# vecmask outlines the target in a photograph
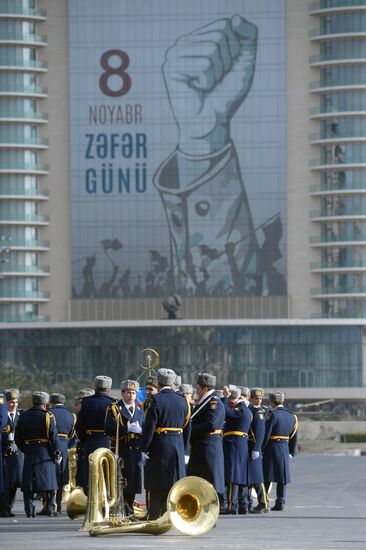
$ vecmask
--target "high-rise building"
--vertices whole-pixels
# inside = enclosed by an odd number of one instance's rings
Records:
[[[140,347],[160,346],[162,357],[188,377],[204,367],[213,367],[221,379],[249,385],[304,387],[360,387],[366,384],[364,348],[366,308],[366,183],[361,183],[366,175],[366,0],[321,0],[315,4],[301,0],[185,0],[135,0],[0,0],[0,340],[2,365],[48,370],[55,381],[86,380],[103,365],[114,375],[132,373]]]

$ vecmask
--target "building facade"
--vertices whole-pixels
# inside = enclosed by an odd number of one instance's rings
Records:
[[[136,2],[86,0],[0,0],[0,364],[49,374],[51,383],[88,380],[103,364],[112,376],[131,375],[139,347],[158,346],[164,364],[172,363],[190,380],[202,367],[216,369],[220,380],[239,384],[292,387],[364,387],[364,321],[366,310],[366,183],[362,183],[366,165],[366,2],[362,0],[322,0],[316,4],[300,0],[228,2],[186,2],[183,10],[178,1]],[[168,315],[161,303],[173,303],[179,295],[177,317],[186,321],[160,321]],[[243,44],[247,44],[246,61],[240,65]],[[198,95],[205,107],[195,108]]]

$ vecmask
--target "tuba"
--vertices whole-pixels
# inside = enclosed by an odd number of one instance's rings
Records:
[[[161,534],[170,530],[173,526],[183,533],[191,536],[205,534],[215,525],[219,514],[219,501],[217,493],[211,484],[204,479],[194,476],[184,478],[176,482],[170,491],[167,500],[167,511],[159,520],[149,521],[132,521],[120,508],[119,503],[123,501],[118,493],[121,489],[118,480],[118,467],[115,455],[109,449],[99,448],[89,456],[89,492],[84,523],[81,530],[88,531],[90,536],[112,535],[128,533],[138,533]]]
[[[63,503],[66,503],[67,513],[70,519],[74,520],[85,514],[87,499],[82,487],[77,486],[76,480],[77,466],[77,448],[68,449],[68,459],[69,483],[63,492]]]

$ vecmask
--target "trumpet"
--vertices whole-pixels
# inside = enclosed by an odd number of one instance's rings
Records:
[[[174,526],[182,533],[193,536],[206,533],[215,525],[219,514],[219,498],[213,486],[204,479],[194,476],[184,478],[176,482],[170,491],[167,500],[167,511],[159,520],[149,521],[132,521],[120,508],[119,504],[123,501],[118,493],[121,489],[118,481],[117,470],[118,466],[116,458],[110,450],[105,448],[99,448],[89,456],[89,491],[86,508],[85,520],[81,530],[89,532],[90,536],[112,535],[130,533],[140,533],[161,534],[166,532]]]

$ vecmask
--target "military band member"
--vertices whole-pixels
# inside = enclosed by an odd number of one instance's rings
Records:
[[[227,508],[227,513],[235,515],[238,511],[238,507],[239,487],[242,487],[246,493],[248,493],[249,479],[248,434],[250,425],[252,421],[252,415],[246,404],[240,401],[241,390],[237,388],[231,390],[229,397],[222,400],[225,410],[225,421],[223,435],[223,444],[225,471],[226,496]]]
[[[14,517],[12,510],[14,503],[17,489],[21,486],[24,458],[24,455],[17,446],[14,440],[15,429],[20,415],[18,410],[19,396],[19,390],[15,389],[8,389],[5,393],[7,402],[8,412],[8,422],[6,427],[3,432],[3,452],[4,484],[5,488],[4,497],[1,508],[0,517]]]
[[[95,394],[87,397],[83,397],[81,408],[77,415],[76,430],[77,436],[83,447],[83,488],[86,495],[88,495],[89,455],[97,449],[102,447],[109,448],[109,438],[106,434],[104,425],[106,412],[107,408],[115,401],[109,395],[112,384],[112,378],[102,375],[95,378]]]
[[[251,497],[249,488],[245,486],[239,485],[238,503],[238,507],[239,505],[238,512],[240,514],[246,514],[250,511],[251,501]],[[248,408],[250,401],[250,389],[244,385],[240,387],[240,401]]]
[[[75,401],[74,408],[74,413],[76,414],[80,411],[82,403],[82,398],[87,397],[95,394],[94,390],[90,388],[83,388],[78,391],[77,395],[74,396]]]
[[[79,487],[83,487],[83,463],[84,465],[83,456],[83,443],[78,439],[75,429],[75,434],[73,439],[69,443],[69,448],[76,447],[77,464],[76,471],[76,485]],[[84,397],[88,397],[95,394],[94,390],[90,388],[83,388],[74,396],[75,402],[74,409],[74,413],[77,415],[81,408],[82,401]]]
[[[6,428],[8,420],[8,410],[6,398],[4,392],[0,390],[0,434]],[[4,483],[3,468],[3,451],[2,453],[3,445],[2,439],[1,437],[0,442],[1,447],[0,451],[0,496],[4,501],[5,497],[4,493],[5,491]]]
[[[157,378],[154,376],[149,376],[146,381],[146,399],[143,404],[143,408],[145,413],[146,413],[151,399],[151,396],[155,395],[158,391],[158,385]]]
[[[289,456],[293,457],[296,449],[298,421],[296,416],[283,405],[285,397],[283,392],[277,391],[269,394],[270,408],[266,418],[266,428],[263,446],[264,451],[263,456],[263,470],[266,489],[267,491],[271,482],[277,482],[276,493],[276,501],[274,506],[270,510],[279,511],[284,510],[286,498],[286,492],[287,484],[291,481],[290,477]]]
[[[53,393],[50,395],[49,410],[54,416],[56,420],[56,424],[58,433],[59,447],[61,451],[62,459],[60,466],[57,470],[58,486],[56,498],[57,512],[61,513],[62,509],[62,497],[63,487],[69,483],[68,452],[69,442],[74,438],[75,432],[76,415],[72,413],[64,406],[65,400],[65,396],[60,393]]]
[[[193,396],[193,389],[192,385],[188,384],[181,384],[180,389],[179,387],[180,392],[187,401],[191,407],[195,405],[195,402]]]
[[[268,512],[268,501],[266,491],[264,485],[262,457],[262,447],[265,434],[265,420],[266,412],[262,406],[262,402],[265,391],[261,388],[252,388],[250,394],[250,401],[249,408],[253,415],[253,419],[250,427],[248,444],[249,448],[249,471],[250,483],[254,488],[257,494],[258,504],[252,511],[254,513]],[[250,495],[250,505],[252,503]]]
[[[136,493],[142,493],[141,456],[140,445],[142,429],[145,420],[145,416],[141,407],[136,404],[136,399],[139,388],[139,383],[134,380],[126,380],[121,383],[121,393],[122,399],[115,404],[110,405],[107,411],[105,423],[105,430],[108,435],[115,440],[118,432],[118,453],[123,462],[122,465],[122,473],[127,483],[124,490],[124,498],[128,508],[127,510],[129,514],[133,514],[133,506]]]
[[[143,462],[147,460],[145,468],[145,488],[148,493],[148,519],[153,521],[165,513],[167,496],[174,483],[186,475],[184,457],[185,453],[184,434],[189,428],[189,406],[185,399],[174,391],[173,386],[176,375],[173,370],[162,368],[157,371],[158,393],[152,396],[147,412],[141,440],[141,449],[143,453]]]
[[[58,488],[55,463],[61,463],[61,458],[55,418],[53,414],[45,409],[50,396],[44,392],[34,392],[32,396],[33,407],[25,411],[19,417],[15,431],[15,443],[24,454],[24,464],[21,488],[23,492],[24,506],[27,517],[35,517],[34,493],[44,493],[46,513],[50,516],[56,516],[55,492]]]
[[[176,375],[176,377],[173,386],[174,391],[181,394],[180,387],[182,383],[182,379],[180,375]]]
[[[220,498],[222,504],[225,492],[224,459],[222,441],[221,435],[225,417],[225,410],[220,398],[215,394],[216,376],[209,373],[203,373],[198,375],[196,389],[199,400],[192,412],[191,421],[191,452],[187,470],[187,475],[199,476],[210,482],[214,487]]]

